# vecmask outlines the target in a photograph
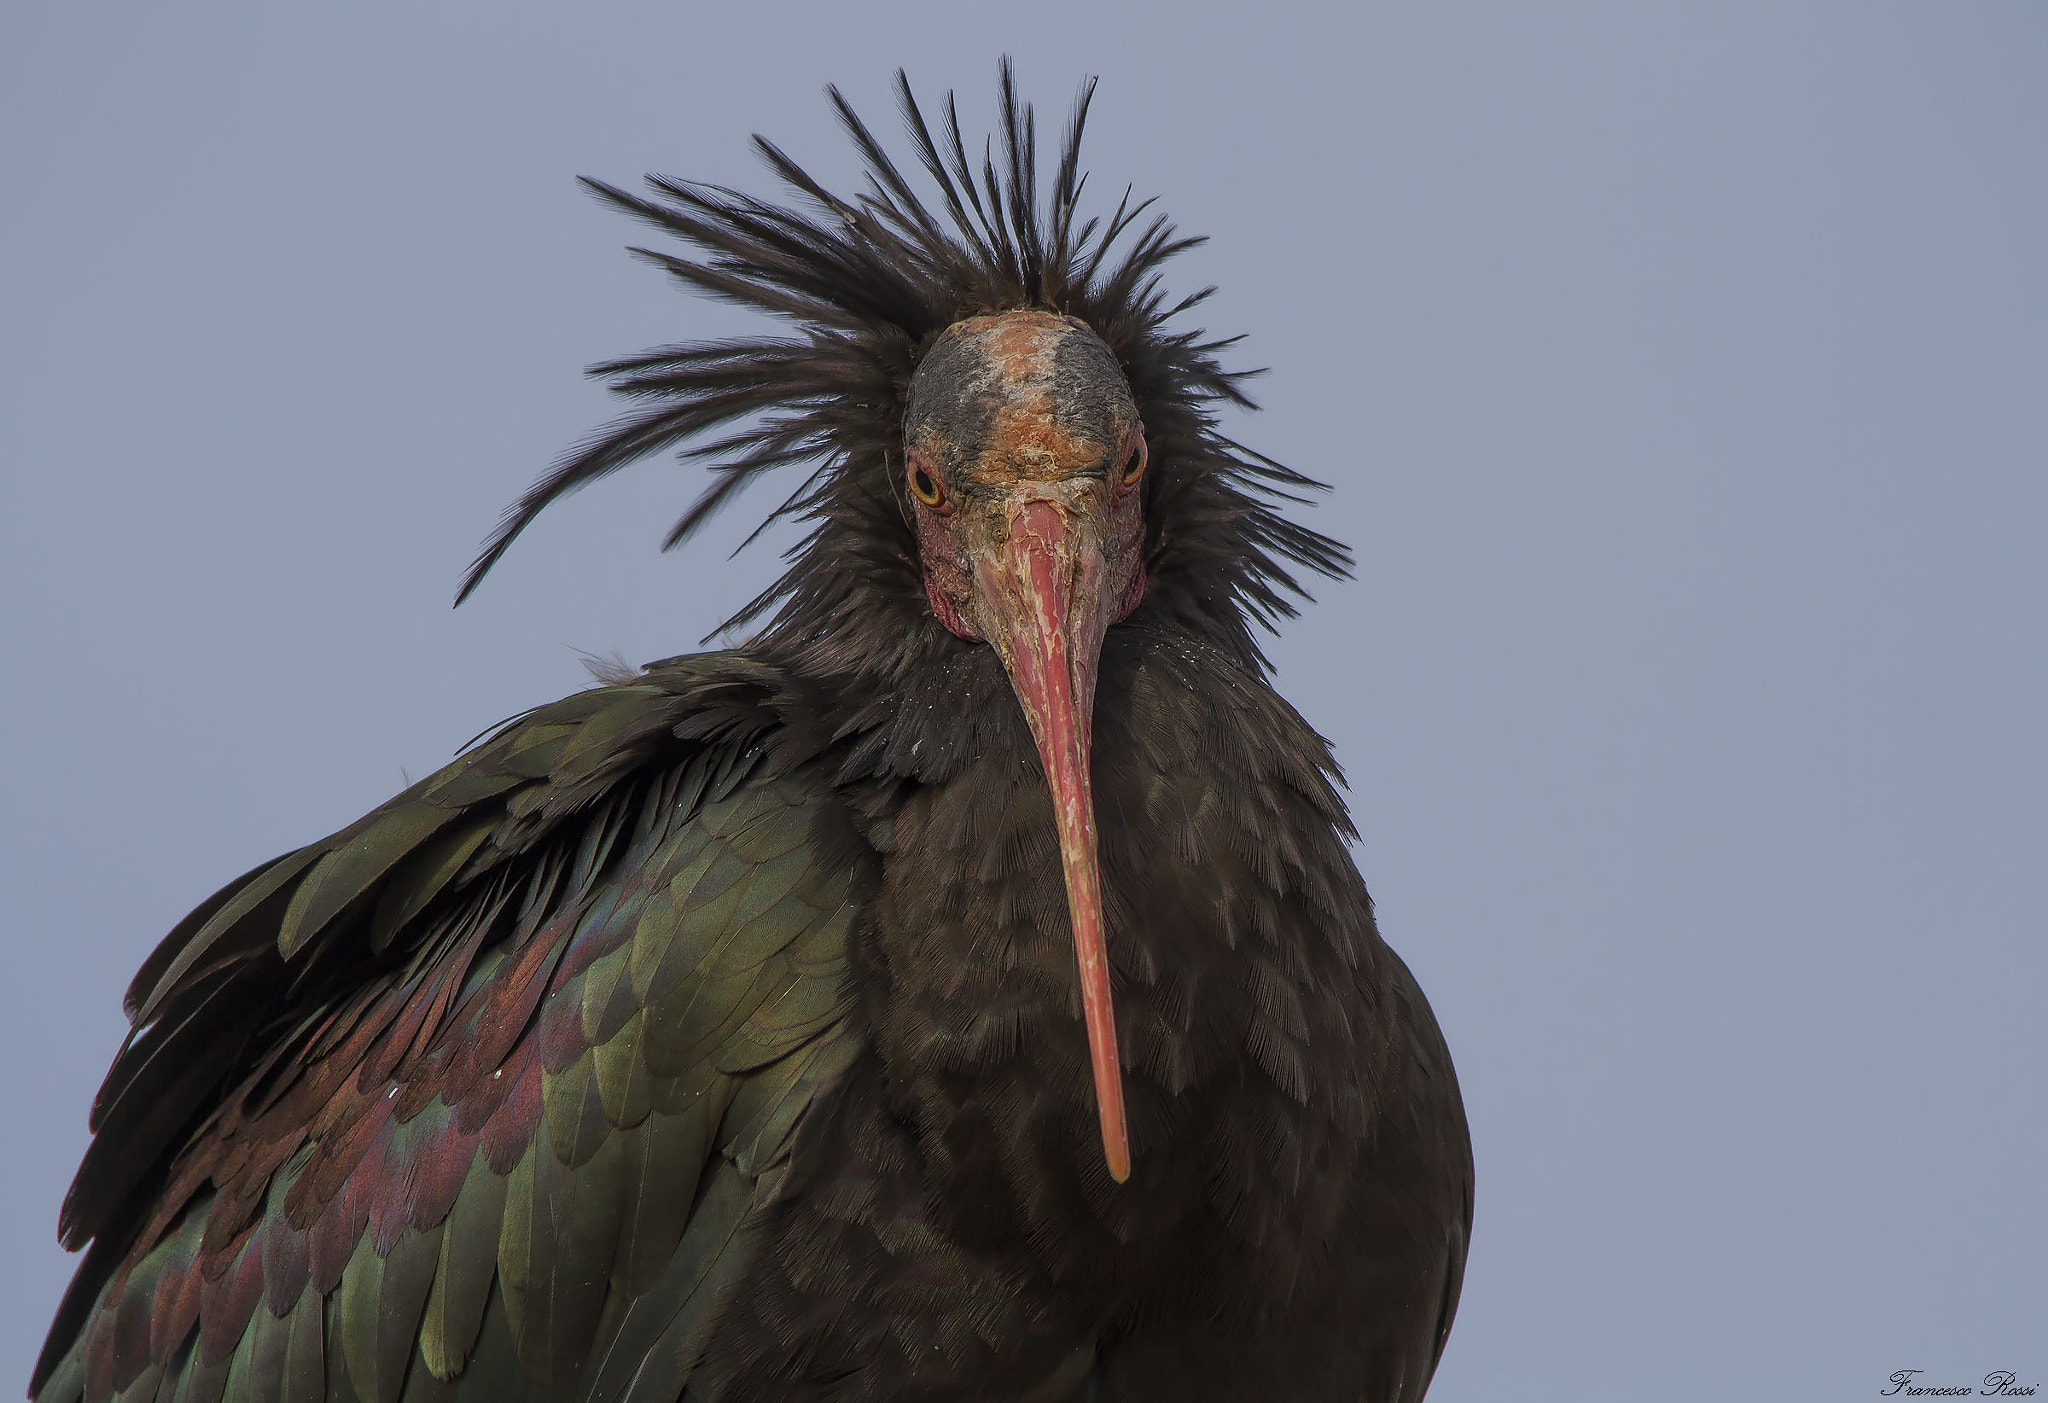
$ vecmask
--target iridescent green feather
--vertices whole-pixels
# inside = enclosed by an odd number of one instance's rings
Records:
[[[295,1301],[268,1287],[230,1357],[206,1367],[188,1347],[151,1364],[126,1391],[200,1403],[452,1402],[510,1391],[530,1397],[677,1395],[753,1247],[748,1225],[766,1208],[803,1116],[829,1093],[857,1049],[844,1021],[853,875],[816,841],[830,787],[733,724],[729,679],[719,742],[688,745],[689,687],[716,674],[716,659],[695,658],[660,682],[598,689],[523,717],[349,829],[258,870],[152,962],[164,973],[137,997],[148,1015],[177,1007],[188,979],[227,953],[269,950],[288,963],[337,959],[351,947],[403,954],[409,987],[423,992],[470,931],[510,927],[512,945],[477,952],[449,1007],[468,1009],[442,1036],[466,1038],[492,987],[518,967],[517,943],[562,912],[576,919],[568,956],[499,1076],[538,1057],[541,1038],[579,1037],[584,1049],[541,1078],[538,1117],[514,1169],[499,1176],[476,1145],[443,1220],[403,1227],[384,1254],[366,1227],[331,1295],[308,1285]],[[410,1170],[457,1130],[452,1107],[431,1099],[372,1153],[364,1193],[410,1195]],[[259,1230],[283,1242],[281,1204],[314,1152],[309,1145],[271,1182]],[[84,1400],[87,1369],[77,1343],[40,1392],[41,1403]],[[127,1291],[151,1288],[168,1239],[126,1276]],[[392,1097],[406,1080],[444,1062],[398,1062]],[[172,1238],[204,1231],[203,1205]]]

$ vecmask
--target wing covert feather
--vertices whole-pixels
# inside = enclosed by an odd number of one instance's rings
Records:
[[[529,713],[353,827],[246,876],[181,926],[183,949],[159,948],[135,986],[136,1052],[162,1066],[228,1046],[228,1081],[164,1144],[94,1145],[66,1213],[69,1239],[128,1233],[136,1245],[96,1282],[82,1269],[37,1376],[38,1402],[451,1399],[678,1397],[752,1246],[749,1225],[773,1202],[799,1123],[836,1083],[858,1048],[848,1025],[847,945],[866,886],[865,849],[846,841],[830,787],[781,736],[758,665],[713,654]],[[156,1092],[150,1068],[117,1062],[108,1082],[125,1099]],[[194,1029],[227,980],[245,1007]],[[166,1177],[153,1198],[145,1190],[151,1161]]]

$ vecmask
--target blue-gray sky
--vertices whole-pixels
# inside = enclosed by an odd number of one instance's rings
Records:
[[[1964,1383],[2000,1366],[2048,1386],[2048,1118],[2044,1113],[2044,528],[2048,528],[2048,13],[2030,4],[1141,6],[1094,2],[998,6],[12,6],[0,23],[0,640],[9,759],[0,853],[6,895],[0,1380],[19,1387],[68,1270],[53,1225],[132,967],[185,909],[254,862],[344,824],[499,718],[582,685],[577,649],[644,659],[686,650],[774,568],[771,553],[654,549],[699,484],[691,469],[654,461],[551,511],[461,612],[447,609],[458,574],[506,500],[611,409],[578,370],[600,357],[746,325],[736,312],[685,299],[619,250],[644,235],[579,195],[570,178],[662,172],[762,188],[744,140],[758,129],[835,177],[851,165],[819,94],[833,80],[882,118],[895,64],[985,125],[1000,52],[1058,116],[1084,73],[1103,75],[1088,155],[1100,199],[1131,183],[1213,242],[1182,260],[1179,286],[1221,285],[1202,322],[1249,335],[1238,362],[1272,367],[1244,437],[1337,488],[1311,519],[1356,547],[1361,565],[1273,645],[1283,691],[1337,744],[1384,930],[1425,982],[1458,1060],[1476,1141],[1479,1204],[1464,1305],[1434,1399],[1866,1398],[1897,1368]]]

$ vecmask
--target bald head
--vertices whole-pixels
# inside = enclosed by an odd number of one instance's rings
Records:
[[[931,459],[953,464],[958,488],[971,494],[977,486],[1008,487],[1027,481],[1053,481],[1106,468],[1138,424],[1131,392],[1112,351],[1083,321],[1047,312],[1020,310],[962,320],[946,329],[922,361],[912,382],[905,418],[905,443]]]

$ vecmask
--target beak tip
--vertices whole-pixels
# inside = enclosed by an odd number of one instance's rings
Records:
[[[1132,1163],[1121,1091],[1120,1076],[1113,1071],[1107,1085],[1098,1082],[1099,1133],[1105,1164],[1112,1179],[1119,1185],[1128,1181]]]

